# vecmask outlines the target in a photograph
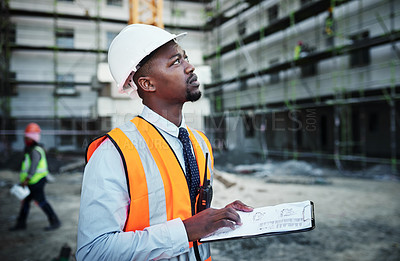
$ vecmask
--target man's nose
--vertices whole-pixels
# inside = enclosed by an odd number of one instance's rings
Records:
[[[186,61],[185,60],[186,65],[185,66],[185,73],[190,73],[194,71],[195,69],[195,67],[190,63]]]

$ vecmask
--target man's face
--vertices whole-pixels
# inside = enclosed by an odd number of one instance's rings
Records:
[[[197,75],[193,73],[195,68],[189,63],[185,52],[179,45],[172,41],[171,41],[159,49],[155,55],[152,63],[151,74],[150,76],[152,84],[155,86],[157,95],[164,100],[170,103],[183,103],[187,101],[196,101],[201,97],[201,93],[199,89],[199,83],[197,79]]]
[[[24,141],[26,146],[28,147],[32,145],[34,142],[35,141],[30,138],[26,137],[24,137]]]

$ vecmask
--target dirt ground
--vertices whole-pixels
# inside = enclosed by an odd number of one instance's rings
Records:
[[[240,260],[335,260],[396,261],[400,259],[400,181],[392,178],[376,180],[333,176],[326,176],[322,179],[308,176],[282,176],[271,178],[230,174],[219,171],[214,181],[214,207],[221,207],[236,199],[240,199],[251,206],[258,207],[296,201],[311,200],[315,203],[316,228],[309,232],[240,240],[234,240],[211,243],[213,260],[219,261]],[[0,174],[0,261],[33,261],[57,259],[61,249],[65,244],[72,248],[70,260],[74,260],[73,254],[76,250],[76,235],[82,174],[74,173],[54,175],[55,181],[46,185],[46,196],[62,221],[62,227],[56,231],[44,232],[43,228],[47,225],[46,217],[37,206],[32,205],[28,221],[27,231],[9,232],[8,228],[14,225],[19,209],[19,201],[9,193],[9,187],[19,179],[16,172],[2,170]]]

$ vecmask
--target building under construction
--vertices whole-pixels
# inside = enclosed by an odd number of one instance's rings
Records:
[[[203,72],[203,78],[209,78],[209,67],[204,65],[201,52],[205,37],[203,33],[204,17],[204,3],[196,1],[93,0],[10,0],[1,2],[1,33],[0,37],[1,55],[1,108],[0,112],[1,146],[7,152],[23,149],[23,131],[27,123],[34,121],[42,127],[42,140],[46,147],[56,152],[71,151],[83,152],[89,141],[128,120],[141,111],[141,103],[137,100],[133,101],[128,96],[119,94],[107,66],[107,51],[112,39],[129,23],[147,23],[164,27],[173,32],[189,31],[190,36],[182,41],[192,55],[190,60]],[[201,129],[201,117],[188,105],[187,112],[197,127]],[[199,103],[207,107],[207,98]]]
[[[22,149],[22,129],[30,121],[36,121],[43,127],[46,146],[60,150],[82,151],[91,138],[117,125],[140,111],[140,104],[120,96],[105,70],[107,48],[112,39],[129,21],[148,23],[151,19],[135,20],[149,10],[158,15],[156,23],[173,32],[187,31],[189,35],[182,42],[203,84],[204,99],[196,108],[188,104],[186,111],[192,125],[205,131],[216,152],[238,151],[263,158],[302,159],[334,163],[340,168],[350,165],[389,164],[395,172],[399,168],[400,142],[400,107],[398,103],[400,78],[400,2],[395,0],[246,0],[183,1],[73,0],[10,0],[1,2],[1,113],[2,145],[9,149]]]
[[[206,95],[211,99],[212,115],[207,118],[208,134],[213,133],[214,148],[233,150],[238,149],[245,153],[254,153],[268,157],[278,157],[286,159],[304,159],[329,160],[341,168],[349,163],[360,163],[391,164],[394,170],[399,163],[397,159],[400,152],[400,124],[398,103],[400,62],[400,2],[391,0],[323,1],[283,1],[219,1],[213,16],[209,41],[210,47],[204,58],[212,67],[213,83],[206,85]]]

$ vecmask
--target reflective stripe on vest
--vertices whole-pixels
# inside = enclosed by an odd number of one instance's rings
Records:
[[[122,126],[111,131],[107,135],[114,144],[121,155],[128,179],[128,186],[131,200],[124,231],[142,230],[147,227],[177,218],[186,219],[192,216],[188,185],[182,168],[176,156],[170,146],[155,127],[140,117],[136,117]],[[212,172],[213,160],[211,146],[203,133],[189,130],[189,135],[198,164],[200,175],[201,184],[203,184],[205,165],[205,152],[210,153],[207,176],[212,181]],[[100,137],[89,145],[87,152],[87,162],[95,150],[106,137]],[[202,260],[210,260],[210,247],[206,244],[199,244],[199,250]],[[195,260],[194,252],[190,241],[190,252],[171,260]]]
[[[35,146],[33,149],[39,152],[41,156],[40,160],[38,163],[36,170],[34,174],[30,179],[28,183],[30,185],[36,184],[38,182],[48,174],[48,169],[46,157],[44,150],[44,149],[39,146]],[[26,152],[24,161],[22,163],[20,175],[20,181],[21,183],[25,181],[25,180],[28,176],[28,171],[31,165],[31,161],[29,153],[27,153]]]

